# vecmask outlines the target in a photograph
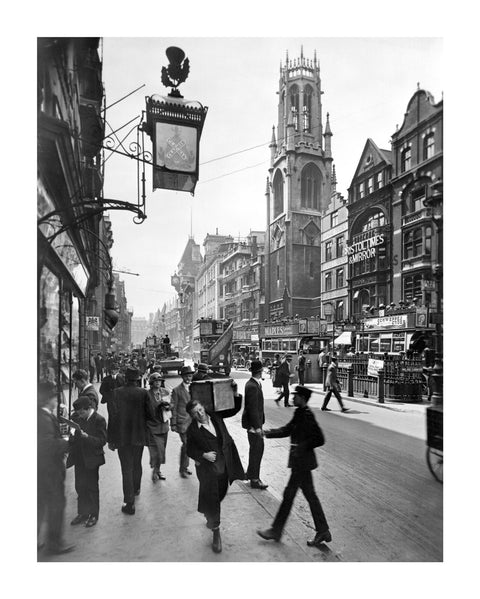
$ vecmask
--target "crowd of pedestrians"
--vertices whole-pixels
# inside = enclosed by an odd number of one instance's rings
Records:
[[[323,445],[323,435],[307,405],[310,391],[302,385],[297,386],[293,395],[293,404],[297,409],[291,422],[281,429],[265,430],[264,398],[262,389],[263,363],[253,359],[250,366],[251,378],[246,382],[244,402],[232,380],[234,408],[218,411],[209,410],[192,393],[192,385],[208,380],[212,374],[206,365],[200,363],[194,371],[189,365],[181,369],[181,382],[171,390],[166,388],[164,376],[143,356],[133,355],[126,361],[107,356],[97,380],[102,403],[107,407],[108,423],[98,412],[99,397],[91,381],[92,373],[78,369],[72,376],[78,391],[71,420],[59,419],[68,424],[70,435],[62,435],[57,417],[57,389],[52,383],[40,383],[38,394],[38,534],[43,521],[46,525],[46,550],[54,555],[71,551],[73,546],[65,542],[63,534],[65,503],[65,468],[73,466],[77,499],[77,513],[71,522],[72,526],[83,525],[88,528],[95,526],[100,518],[99,487],[99,469],[105,462],[104,445],[118,454],[122,481],[123,497],[122,512],[132,517],[135,513],[135,499],[141,492],[143,451],[148,446],[152,483],[167,480],[162,468],[165,463],[168,436],[170,431],[179,435],[181,443],[179,459],[179,476],[186,478],[192,475],[190,460],[194,463],[199,485],[197,510],[205,516],[207,528],[212,531],[212,550],[217,553],[223,551],[220,533],[221,503],[231,483],[236,480],[248,480],[251,488],[263,491],[269,487],[260,478],[265,437],[291,436],[292,447],[288,466],[293,469],[279,512],[270,529],[257,533],[265,539],[280,539],[297,490],[301,488],[310,505],[317,533],[309,546],[332,540],[324,514],[313,487],[311,470],[317,466],[313,448]],[[225,421],[242,409],[241,424],[246,431],[249,447],[248,466],[245,472],[233,439],[229,433]],[[289,405],[289,383],[292,375],[287,355],[277,362],[285,405]],[[39,549],[44,546],[39,537]],[[146,379],[149,389],[144,388]]]

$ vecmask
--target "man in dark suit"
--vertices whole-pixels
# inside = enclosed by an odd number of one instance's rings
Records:
[[[253,360],[249,369],[251,372],[251,377],[247,382],[245,386],[245,403],[244,410],[242,414],[242,427],[247,430],[249,445],[249,462],[247,470],[247,477],[250,481],[250,486],[257,489],[264,490],[269,486],[260,481],[260,468],[262,457],[264,452],[263,425],[265,421],[264,406],[264,398],[261,383],[263,368],[262,362],[258,360]]]
[[[224,418],[230,417],[241,411],[242,395],[235,395],[235,403],[234,408],[220,412],[208,414],[202,404],[197,399],[191,399],[187,405],[187,410],[193,420],[187,430],[187,455],[195,461],[199,487],[198,511],[204,514],[207,521],[207,527],[213,531],[212,550],[217,553],[221,552],[222,548],[220,533],[220,505],[227,492],[229,484],[238,479],[244,481],[245,475],[236,446],[225,425]]]
[[[39,534],[43,520],[47,522],[47,552],[54,554],[61,554],[66,553],[74,549],[74,545],[66,543],[63,537],[65,498],[64,484],[65,478],[65,467],[64,456],[69,447],[68,441],[62,438],[58,421],[54,413],[57,408],[56,386],[49,382],[43,382],[38,385],[37,414],[37,442],[38,446],[37,459],[37,534]],[[42,544],[38,543],[40,549]]]
[[[118,367],[114,366],[110,367],[107,367],[107,375],[103,379],[99,389],[99,391],[102,397],[101,402],[103,404],[107,404],[107,410],[110,417],[110,403],[113,398],[113,393],[115,389],[123,385],[124,381],[119,379],[119,374]]]
[[[182,445],[181,444],[179,471],[181,477],[186,478],[193,473],[188,469],[189,463],[186,447],[187,440],[186,433],[188,426],[190,425],[191,419],[186,410],[187,403],[191,400],[189,389],[194,373],[193,369],[189,366],[185,366],[181,368],[182,382],[172,390],[171,397],[171,405],[172,417],[170,423],[171,431],[179,434]]]
[[[72,375],[73,381],[79,392],[78,398],[85,396],[89,398],[92,404],[92,406],[96,411],[98,407],[98,395],[93,385],[89,380],[89,377],[86,371],[80,369],[75,371]]]
[[[294,404],[297,408],[291,421],[286,425],[277,429],[265,430],[264,433],[267,438],[274,438],[291,437],[291,444],[288,465],[291,470],[291,475],[283,496],[283,500],[273,522],[271,528],[264,530],[257,530],[257,534],[267,540],[279,541],[281,537],[298,489],[300,487],[309,504],[317,533],[314,539],[306,542],[310,546],[318,546],[324,542],[330,542],[332,538],[324,512],[314,488],[311,471],[318,466],[313,448],[324,445],[324,436],[313,414],[307,405],[312,390],[302,386],[297,386],[294,393]]]
[[[281,363],[277,370],[277,378],[282,388],[282,391],[275,401],[278,404],[283,397],[285,407],[290,407],[289,400],[289,387],[291,375],[290,365],[289,363],[287,354],[285,354],[282,359]]]
[[[148,442],[147,421],[153,418],[148,391],[138,386],[141,378],[138,369],[127,367],[125,374],[125,386],[115,389],[113,399],[111,403],[107,435],[109,448],[113,451],[117,448],[121,465],[123,486],[124,504],[121,511],[132,516],[135,512],[135,496],[140,494],[142,471],[142,458],[144,447]]]
[[[298,375],[298,379],[299,385],[303,386],[304,384],[305,371],[306,363],[306,359],[303,350],[299,350],[298,364],[297,367]]]
[[[80,426],[80,430],[76,430],[70,440],[71,446],[67,461],[67,468],[75,465],[75,487],[78,497],[78,503],[77,516],[72,520],[71,525],[85,524],[86,527],[92,527],[97,523],[99,514],[99,467],[105,463],[104,452],[103,448],[107,441],[106,422],[102,416],[93,410],[89,398],[80,396],[73,405],[75,411],[72,420]]]

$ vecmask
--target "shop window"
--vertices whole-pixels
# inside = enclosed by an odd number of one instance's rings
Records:
[[[341,236],[336,239],[336,257],[338,258],[343,256],[344,248],[344,238],[345,237]]]
[[[325,275],[325,291],[330,291],[332,288],[332,274],[333,273],[329,272]]]
[[[434,133],[429,133],[429,134],[425,136],[423,143],[423,159],[425,160],[430,158],[434,156],[435,150]]]
[[[379,353],[380,351],[380,343],[379,336],[377,333],[376,335],[372,334],[373,335],[370,335],[369,347],[369,351],[373,353]]]
[[[384,337],[382,336],[380,340],[380,352],[383,353],[388,352],[389,354],[392,350],[392,339],[389,337]]]
[[[409,148],[404,149],[401,154],[401,173],[405,172],[411,168],[411,147],[407,147]]]
[[[325,244],[325,261],[327,261],[332,260],[333,256],[332,249],[333,251],[333,242],[331,241],[327,241]]]
[[[57,375],[59,368],[58,360],[59,318],[60,305],[59,304],[59,279],[48,269],[43,266],[40,278],[39,287],[39,314],[38,318],[39,328],[39,368],[38,375],[40,380],[53,382],[57,383]]]

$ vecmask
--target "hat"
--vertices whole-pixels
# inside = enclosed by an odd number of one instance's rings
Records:
[[[166,379],[158,372],[154,372],[150,375],[149,380],[149,384],[150,384],[156,380],[160,380],[163,381]]]
[[[204,363],[199,363],[197,368],[198,372],[208,373],[208,365]]]
[[[75,380],[87,380],[88,382],[89,377],[88,373],[84,370],[82,369],[78,369],[72,374],[72,378]]]
[[[131,381],[136,381],[140,379],[141,378],[139,372],[139,370],[135,368],[127,367],[126,371],[125,372],[125,376],[126,380]]]
[[[180,371],[180,374],[181,376],[189,374],[194,374],[194,372],[190,365],[186,366],[183,366]]]
[[[251,363],[249,370],[253,373],[263,371],[263,363],[259,360],[253,360]]]
[[[312,393],[312,390],[306,387],[301,385],[297,385],[295,388],[294,393],[298,395],[307,401],[309,400]]]
[[[83,409],[89,409],[92,407],[92,403],[89,397],[85,396],[82,396],[73,402],[73,406],[74,410]]]

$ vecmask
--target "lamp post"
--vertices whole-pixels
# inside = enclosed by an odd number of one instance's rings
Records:
[[[443,184],[441,180],[435,183],[431,186],[432,194],[424,201],[424,205],[431,210],[432,219],[435,224],[437,236],[436,251],[436,259],[432,263],[432,276],[436,283],[437,305],[437,311],[435,315],[435,362],[432,371],[432,385],[433,389],[432,398],[432,405],[442,407],[443,405],[443,335],[442,331],[443,313],[443,308],[442,304],[443,300]]]

